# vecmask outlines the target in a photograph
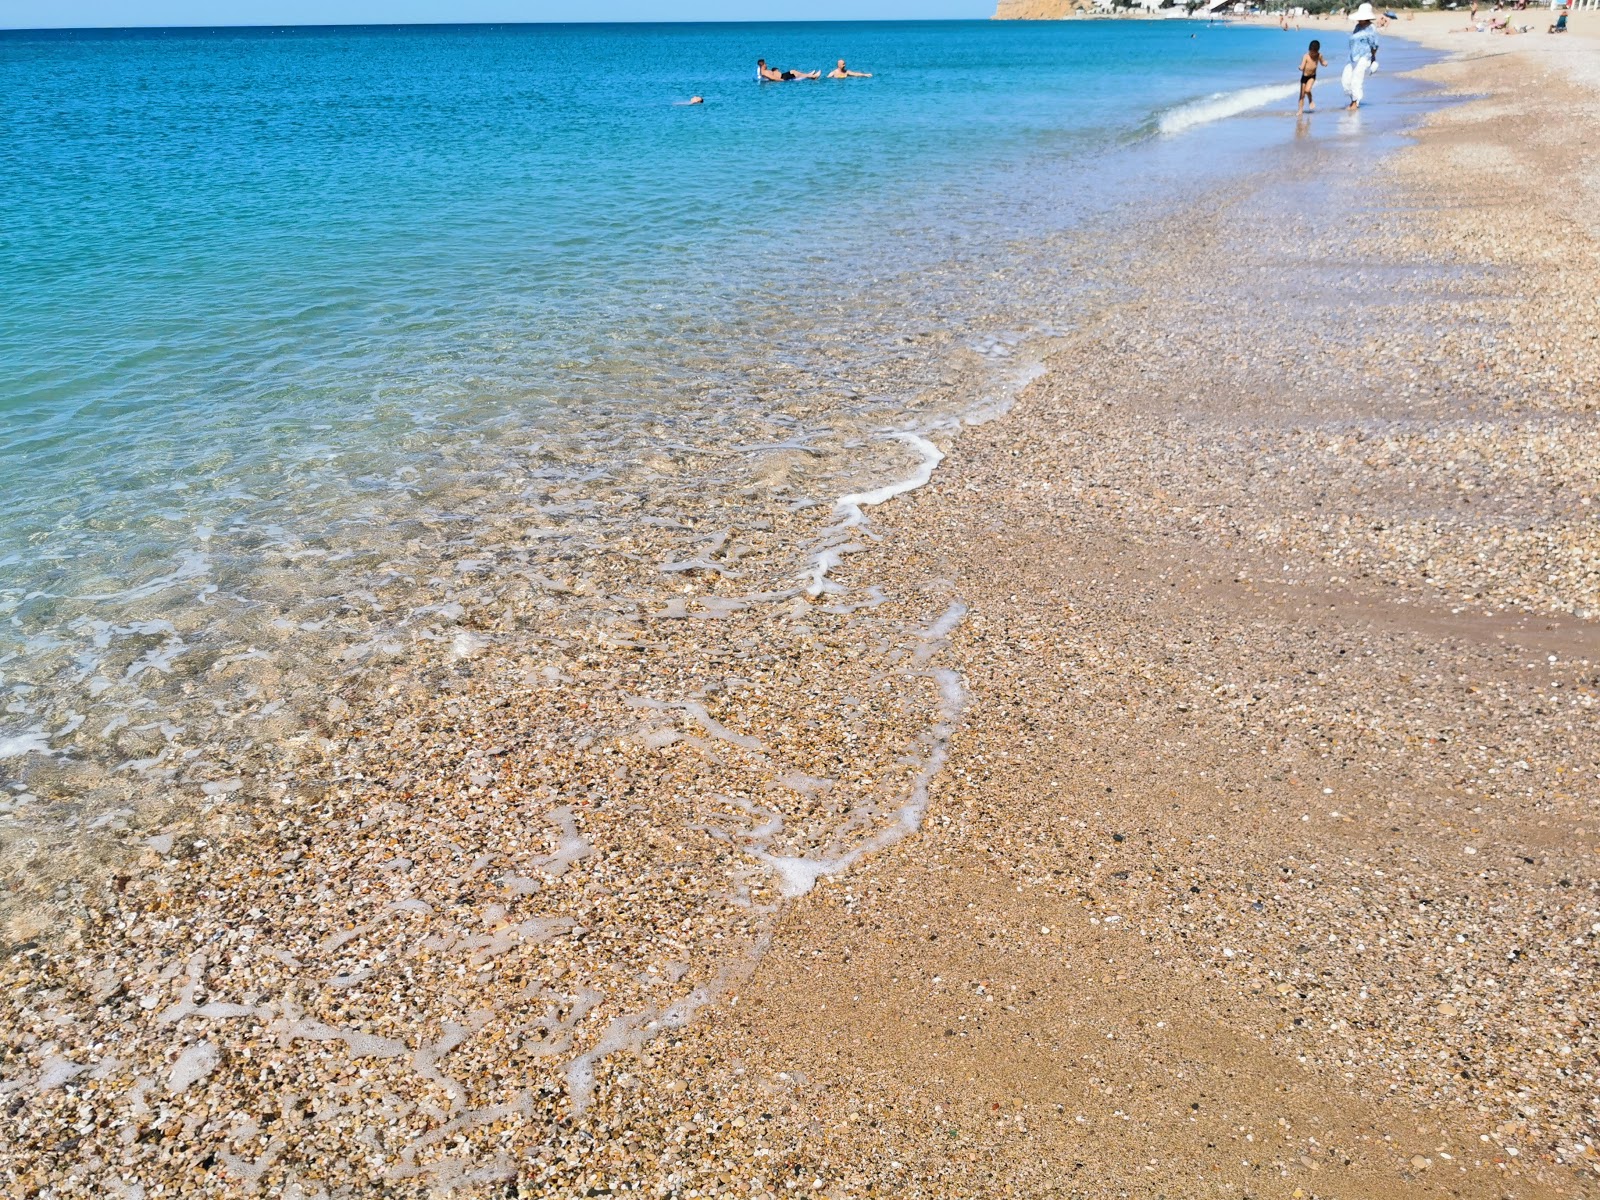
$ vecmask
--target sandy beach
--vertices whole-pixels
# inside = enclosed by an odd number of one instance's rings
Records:
[[[465,614],[430,664],[338,698],[286,770],[219,784],[215,803],[49,927],[14,924],[1,965],[0,1190],[22,1197],[337,1196],[1580,1197],[1600,1194],[1600,349],[1600,159],[1592,108],[1600,14],[1577,13],[1565,38],[1531,35],[1451,34],[1454,13],[1401,22],[1393,31],[1454,55],[1426,73],[1444,97],[1402,147],[1374,158],[1358,135],[1296,139],[1277,170],[1093,247],[1116,287],[1063,319],[1043,370],[1006,413],[947,438],[929,484],[872,507],[871,536],[833,527],[831,578],[872,580],[871,613],[795,590],[774,627],[715,564],[758,565],[777,528],[708,534],[670,612],[623,606],[630,562],[670,559],[675,531],[649,529],[578,588],[610,624],[506,654],[492,635],[529,625],[535,609]],[[772,824],[835,830],[832,858],[792,862],[769,850]],[[708,662],[719,684],[671,704],[640,700]],[[1346,122],[1330,67],[1314,122]],[[1343,26],[1321,23],[1335,65]]]
[[[1009,420],[965,437],[933,488],[894,514],[895,535],[916,541],[928,572],[949,574],[976,614],[956,650],[975,695],[927,830],[915,843],[803,902],[758,974],[760,998],[742,1021],[754,1058],[804,1078],[825,1158],[864,1164],[885,1191],[936,1195],[1581,1196],[1595,1193],[1597,940],[1595,671],[1600,645],[1592,424],[1596,407],[1594,130],[1580,112],[1594,73],[1593,45],[1448,34],[1443,20],[1401,23],[1400,32],[1470,55],[1431,72],[1443,87],[1479,97],[1433,114],[1410,147],[1368,172],[1328,163],[1171,230],[1149,249],[1138,298],[1085,329]]]

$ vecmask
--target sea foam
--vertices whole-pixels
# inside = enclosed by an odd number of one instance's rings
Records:
[[[1294,98],[1299,90],[1295,84],[1253,86],[1232,91],[1214,93],[1206,97],[1171,108],[1160,115],[1156,123],[1161,134],[1176,134],[1197,126],[1217,121],[1277,102]]]

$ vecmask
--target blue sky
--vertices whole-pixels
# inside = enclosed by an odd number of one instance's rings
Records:
[[[444,21],[593,21],[981,18],[993,13],[994,0],[0,0],[0,28],[440,22]]]

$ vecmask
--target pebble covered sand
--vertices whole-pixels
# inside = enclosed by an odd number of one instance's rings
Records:
[[[1355,141],[1319,140],[1285,169],[1108,248],[1118,288],[1051,343],[1046,372],[1008,414],[949,437],[930,485],[877,505],[800,507],[757,528],[719,522],[718,502],[502,609],[449,611],[412,660],[337,698],[288,753],[215,781],[208,807],[156,836],[108,882],[62,892],[54,927],[18,926],[0,968],[0,1179],[14,1196],[928,1196],[1577,1197],[1600,1193],[1600,738],[1600,386],[1600,227],[1571,215],[1599,191],[1592,121],[1562,60],[1520,54],[1432,69],[1440,85],[1482,95],[1431,114],[1415,142],[1371,166]],[[670,565],[678,597],[634,588],[639,563]],[[770,548],[813,546],[810,588]],[[905,478],[933,465],[925,445],[904,443]]]

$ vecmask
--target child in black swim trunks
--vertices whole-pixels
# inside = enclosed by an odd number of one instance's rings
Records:
[[[1320,52],[1320,40],[1311,40],[1307,53],[1303,56],[1300,66],[1300,85],[1298,114],[1308,110],[1315,111],[1312,95],[1318,66],[1328,64]]]

